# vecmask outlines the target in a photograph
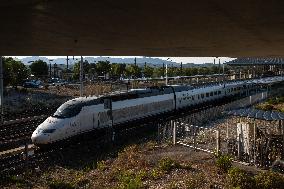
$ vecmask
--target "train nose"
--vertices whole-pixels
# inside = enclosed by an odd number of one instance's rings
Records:
[[[48,142],[48,138],[47,136],[42,134],[37,131],[34,131],[31,137],[32,143],[35,144],[46,144]]]

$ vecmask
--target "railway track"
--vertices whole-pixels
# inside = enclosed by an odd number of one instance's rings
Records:
[[[19,119],[15,120],[5,121],[3,125],[0,129],[0,151],[2,151],[18,147],[19,145],[27,143],[32,133],[35,129],[47,116],[46,115],[42,115],[40,116],[36,116]]]
[[[120,149],[127,141],[132,140],[136,137],[135,141],[136,140],[141,139],[141,134],[143,139],[148,137],[147,131],[146,133],[145,130],[153,132],[157,132],[158,122],[167,121],[173,119],[177,119],[183,116],[189,115],[191,113],[205,109],[210,107],[213,105],[210,105],[200,108],[193,109],[189,112],[176,115],[169,116],[165,119],[155,119],[148,122],[131,127],[126,127],[121,130],[116,129],[112,130],[115,131],[115,138],[113,142],[111,134],[108,130],[104,131],[107,132],[97,137],[92,137],[73,143],[70,145],[46,150],[42,150],[38,148],[33,148],[34,154],[28,158],[28,161],[26,161],[24,147],[23,147],[17,152],[11,153],[11,155],[0,155],[0,172],[0,176],[9,173],[19,173],[29,167],[41,167],[50,166],[50,163],[56,164],[58,163],[62,164],[63,161],[65,164],[70,157],[71,156],[67,154],[72,154],[73,157],[75,153],[76,154],[88,154],[93,153],[93,156],[99,160],[105,155],[107,154],[106,148],[102,146],[102,143],[111,145],[116,144],[117,149]],[[115,149],[111,147],[110,152],[114,153]]]

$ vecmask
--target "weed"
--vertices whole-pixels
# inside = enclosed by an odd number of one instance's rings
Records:
[[[5,179],[6,182],[14,184],[18,187],[23,187],[23,186],[28,184],[27,180],[26,182],[21,176],[12,175],[14,176],[10,176],[6,177],[6,181]]]
[[[168,187],[166,188],[171,189],[178,189],[179,188],[177,182],[176,181],[172,181]]]
[[[245,171],[235,167],[231,167],[228,172],[228,176],[230,184],[234,187],[237,187],[241,189],[251,188],[255,185],[253,177],[249,176]]]
[[[124,189],[138,189],[143,188],[143,184],[140,177],[135,175],[133,172],[128,170],[129,171],[123,171],[120,175],[118,179],[120,183],[119,186],[119,188]]]
[[[89,172],[91,170],[96,168],[97,167],[97,163],[98,162],[94,161],[90,163],[89,163],[86,165],[85,166],[83,169],[84,172]]]
[[[146,143],[145,148],[146,150],[150,151],[154,150],[156,145],[157,145],[157,143],[153,141],[150,141]]]
[[[219,169],[220,170],[223,172],[227,173],[230,168],[231,168],[232,164],[232,158],[228,155],[219,155],[217,158],[216,165]]]
[[[154,179],[158,179],[162,177],[164,174],[164,172],[157,168],[153,168],[155,169],[152,169],[151,173],[150,171],[150,176]]]
[[[269,171],[267,172],[262,172],[255,176],[256,188],[263,189],[279,189],[283,188],[284,184],[284,176],[281,175],[277,173],[271,172],[273,171]]]
[[[56,180],[52,181],[49,185],[50,189],[73,189],[75,188],[74,184],[58,180]]]
[[[77,186],[80,188],[89,188],[90,182],[88,179],[83,179],[79,181],[78,181],[76,185]]]
[[[144,170],[140,170],[138,173],[138,177],[142,180],[146,179],[148,176],[146,171]]]
[[[160,160],[159,159],[158,165],[161,170],[167,172],[171,171],[172,169],[181,167],[180,164],[173,160],[167,157],[165,158],[164,158]]]
[[[101,161],[97,163],[97,169],[101,171],[103,171],[107,169],[107,165],[106,165],[105,161]]]
[[[187,189],[194,189],[199,187],[204,183],[204,179],[205,179],[203,174],[202,173],[198,173],[193,175],[192,175],[188,178],[186,179],[185,184]]]

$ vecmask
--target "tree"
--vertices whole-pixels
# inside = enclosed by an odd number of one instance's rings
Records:
[[[160,68],[154,68],[152,77],[159,77],[163,76],[163,73],[166,77],[166,72],[165,74],[166,70],[164,69],[163,71],[163,67],[158,67]]]
[[[144,77],[148,78],[153,76],[154,70],[154,68],[149,66],[145,66],[144,71],[143,69],[144,73]]]
[[[97,74],[100,75],[106,76],[106,74],[110,72],[111,68],[111,65],[109,61],[98,61],[97,65],[96,63]]]
[[[73,67],[73,79],[78,80],[80,76],[80,61],[78,62],[76,62]],[[85,78],[85,74],[89,74],[90,66],[90,65],[86,59],[83,63],[83,79]]]
[[[125,70],[126,74],[127,77],[132,77],[137,78],[141,77],[141,67],[140,69],[137,65],[131,64],[132,65],[128,65],[126,68],[126,72]]]
[[[126,64],[120,64],[115,63],[111,64],[111,75],[114,77],[118,78],[122,75],[124,74],[126,66]]]
[[[22,62],[14,60],[14,59],[10,57],[8,58],[3,58],[3,66],[4,86],[10,85],[14,86],[21,85],[24,79],[28,79],[27,78],[29,74],[29,70],[28,69]]]
[[[47,63],[41,60],[36,60],[38,61],[35,61],[30,65],[31,73],[36,76],[36,77],[41,78],[48,75],[48,67]]]

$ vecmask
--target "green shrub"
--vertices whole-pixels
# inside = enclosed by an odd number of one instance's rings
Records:
[[[74,189],[75,187],[72,183],[68,183],[63,181],[54,180],[56,181],[54,181],[49,184],[49,188],[52,189]]]
[[[101,161],[97,163],[97,169],[101,171],[102,171],[106,170],[107,166],[105,162],[106,161]]]
[[[152,169],[152,171],[150,172],[150,176],[154,179],[156,179],[161,178],[164,174],[164,172],[157,168],[156,168]]]
[[[255,176],[256,186],[256,188],[263,189],[283,189],[284,187],[284,176],[277,173],[275,173],[271,171],[266,171],[268,172],[262,172]]]
[[[123,171],[119,176],[118,181],[119,179],[120,185],[119,183],[119,188],[124,189],[138,189],[143,188],[143,184],[140,177],[135,175],[132,171]]]
[[[220,170],[227,173],[230,168],[231,168],[232,164],[232,158],[228,155],[219,155],[217,158],[216,165],[219,169]]]
[[[164,158],[160,160],[159,160],[158,164],[159,168],[163,171],[168,172],[175,168],[179,168],[180,166],[180,164],[179,164],[175,161],[167,157],[165,158]]]
[[[253,188],[254,184],[254,181],[253,177],[249,176],[245,171],[235,167],[228,169],[228,175],[229,181],[231,186],[236,187],[242,189]]]

